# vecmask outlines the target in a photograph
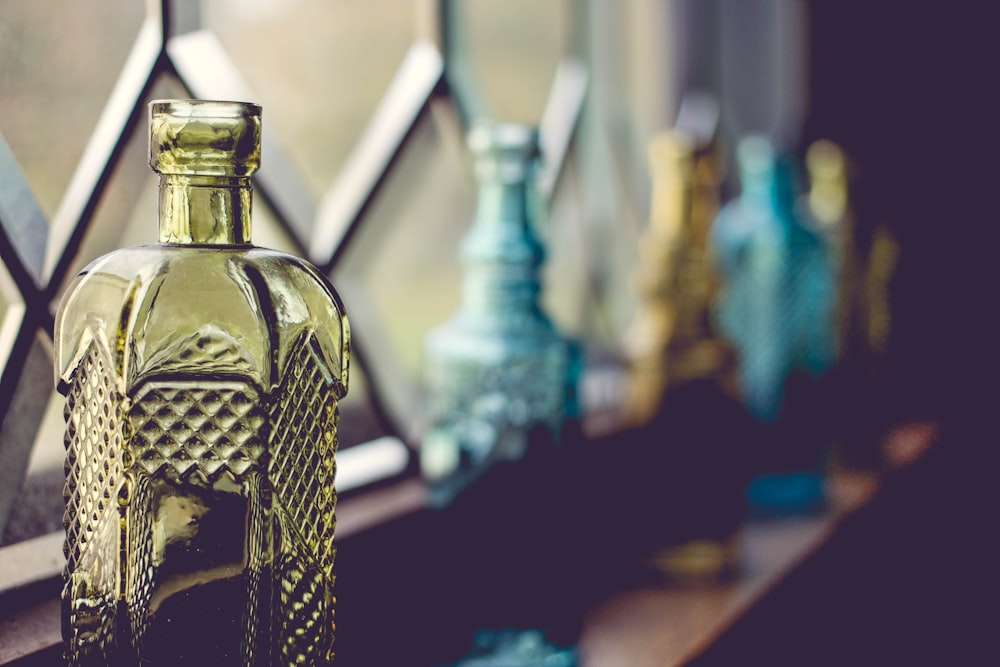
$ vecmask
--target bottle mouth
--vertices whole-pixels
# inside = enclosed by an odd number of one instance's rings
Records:
[[[668,131],[657,134],[650,140],[648,148],[648,156],[651,168],[655,170],[674,167],[688,168],[693,161],[696,149],[693,141],[684,133],[677,131]]]
[[[220,100],[179,99],[161,99],[150,101],[149,106],[151,115],[168,115],[183,118],[190,118],[207,119],[214,118],[225,119],[242,118],[246,116],[255,116],[260,117],[262,109],[259,105],[247,102]]]
[[[537,127],[519,123],[494,123],[482,121],[473,126],[467,136],[467,144],[474,157],[476,173],[482,179],[509,182],[524,181],[530,177],[540,158],[539,132]]]
[[[505,150],[512,151],[537,152],[538,148],[539,133],[537,127],[525,124],[515,123],[495,123],[482,121],[474,125],[467,136],[467,142],[472,152],[501,151]]]
[[[149,104],[150,154],[150,165],[158,174],[217,177],[248,177],[260,167],[261,106],[251,103],[231,101],[197,100],[155,100]]]

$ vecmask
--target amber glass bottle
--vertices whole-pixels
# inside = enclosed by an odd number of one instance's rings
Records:
[[[640,424],[648,422],[659,408],[668,388],[698,379],[709,379],[735,393],[735,350],[714,332],[710,320],[719,280],[710,261],[709,229],[717,211],[721,176],[720,159],[713,144],[698,145],[679,130],[657,134],[650,143],[649,152],[652,192],[649,224],[641,239],[634,280],[639,299],[636,315],[624,337],[624,347],[630,362],[631,389],[628,410],[632,422]]]
[[[299,258],[251,245],[251,176],[260,162],[260,107],[236,102],[158,101],[150,104],[150,164],[159,175],[159,244],[115,251],[91,263],[68,288],[55,322],[56,383],[66,398],[65,574],[63,630],[67,660],[73,665],[326,665],[333,658],[335,483],[338,401],[347,391],[350,331],[340,300],[323,275]]]

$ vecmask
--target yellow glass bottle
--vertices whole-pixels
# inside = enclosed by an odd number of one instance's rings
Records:
[[[714,332],[710,316],[719,284],[713,265],[709,229],[718,209],[723,165],[711,137],[699,141],[678,127],[655,135],[648,148],[652,191],[649,224],[642,238],[635,277],[640,306],[623,342],[630,362],[629,420],[635,427],[632,443],[648,468],[658,470],[650,482],[661,487],[643,505],[660,508],[664,515],[646,526],[644,561],[660,574],[677,584],[719,582],[738,571],[741,541],[743,462],[739,452],[748,436],[737,401],[735,349]],[[685,510],[672,515],[669,508],[682,506]]]
[[[334,519],[338,402],[348,390],[349,328],[340,299],[322,274],[299,258],[251,245],[251,175],[260,164],[260,107],[246,103],[173,100],[150,104],[150,164],[159,175],[159,244],[115,251],[91,263],[71,284],[56,316],[55,337],[56,383],[66,398],[65,575],[63,623],[66,657],[71,665],[326,665],[331,661],[334,632]]]
[[[712,331],[710,312],[718,286],[718,277],[712,267],[709,228],[717,211],[721,177],[721,161],[712,143],[699,145],[682,132],[676,130],[657,134],[649,145],[649,163],[652,180],[652,196],[649,224],[642,237],[634,279],[640,304],[623,341],[630,363],[630,392],[628,408],[630,421],[639,424],[647,423],[661,407],[667,389],[698,379],[711,379],[730,392],[735,393],[735,350]]]

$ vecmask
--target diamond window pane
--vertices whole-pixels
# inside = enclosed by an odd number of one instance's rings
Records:
[[[339,401],[340,421],[338,428],[339,447],[343,449],[355,445],[367,442],[390,433],[374,408],[369,396],[370,387],[363,368],[356,362],[351,363],[348,394]],[[352,317],[349,311],[348,318]]]
[[[0,107],[0,127],[44,211],[50,216],[56,210],[137,35],[146,13],[146,3],[130,0],[93,0],[74,2],[0,0]]]
[[[459,245],[471,223],[474,211],[474,186],[470,163],[454,118],[443,105],[420,120],[382,190],[356,232],[333,277],[351,320],[353,338],[363,345],[365,371],[400,424],[410,423],[419,410],[417,390],[421,368],[424,335],[434,326],[448,319],[459,305],[460,280]]]
[[[65,448],[63,444],[63,397],[53,390],[45,408],[33,445],[17,503],[12,507],[2,544],[10,544],[49,533],[62,530],[64,469]]]
[[[634,314],[637,302],[635,271],[642,227],[635,219],[635,214],[622,202],[624,195],[615,188],[607,195],[613,204],[600,206],[600,210],[610,210],[612,215],[601,215],[597,209],[588,209],[588,188],[594,189],[595,174],[586,174],[582,153],[572,148],[568,153],[550,203],[547,235],[548,253],[545,269],[545,308],[566,334],[585,338],[590,344],[602,347],[616,347]],[[603,166],[596,177],[613,183],[614,175]]]
[[[128,139],[98,203],[95,213],[76,251],[57,297],[61,295],[66,286],[81,270],[98,257],[118,248],[155,242],[157,238],[157,184],[155,175],[148,166],[148,132],[146,128],[146,122],[143,118],[136,125]],[[149,98],[168,96],[177,91],[173,87],[158,85],[155,94]]]
[[[299,247],[288,231],[279,221],[272,208],[267,205],[258,191],[254,192],[252,212],[252,243],[257,246],[285,252],[305,259],[305,254]]]
[[[603,323],[594,312],[594,276],[590,270],[598,253],[606,251],[606,247],[600,250],[593,244],[596,239],[587,237],[588,230],[586,226],[578,176],[580,165],[572,152],[564,163],[562,176],[558,181],[547,211],[538,216],[538,234],[547,249],[543,269],[543,307],[561,332],[568,335],[590,333],[587,329]]]
[[[483,97],[486,113],[496,120],[536,123],[540,121],[563,49],[566,11],[564,3],[558,0],[506,0],[500,3],[493,0],[462,0],[460,10],[461,23],[456,28],[464,33],[459,38],[463,46],[463,53],[473,78],[473,85]]]
[[[0,263],[0,370],[4,367],[20,327],[22,318],[25,308],[23,300],[12,278],[4,265]]]
[[[62,506],[61,491],[61,465],[57,468],[58,474],[49,474],[46,482],[42,483],[25,472],[31,470],[35,452],[32,446],[42,429],[48,397],[52,394],[52,367],[49,342],[39,330],[23,353],[23,368],[19,377],[4,378],[11,384],[3,389],[10,392],[10,404],[0,426],[0,536],[0,546],[47,532],[59,527]],[[54,444],[61,448],[61,436]],[[38,501],[30,507],[29,501]],[[41,486],[34,486],[37,480]]]
[[[265,127],[278,134],[309,187],[317,197],[329,187],[401,63],[414,37],[414,3],[395,0],[367,0],[363,2],[331,2],[324,0],[217,0],[204,4],[206,26],[215,32],[264,110]]]

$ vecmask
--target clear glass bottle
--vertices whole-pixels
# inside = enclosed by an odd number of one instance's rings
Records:
[[[70,665],[326,665],[331,660],[334,635],[334,518],[338,401],[347,391],[350,329],[338,296],[324,276],[302,259],[251,245],[251,177],[260,161],[260,107],[246,103],[168,100],[150,103],[150,164],[159,175],[159,244],[115,251],[94,261],[70,284],[57,315],[55,331],[56,380],[66,398],[65,575],[62,618],[66,654]]]
[[[795,160],[778,152],[766,138],[750,135],[739,142],[737,154],[742,192],[721,208],[712,229],[712,239],[725,284],[716,308],[721,332],[738,348],[740,392],[748,411],[758,422],[770,426],[766,440],[754,453],[760,472],[751,482],[748,492],[751,508],[768,512],[796,512],[813,510],[824,505],[825,462],[829,444],[816,382],[833,364],[836,352],[836,259],[828,239],[796,210],[799,183]]]
[[[539,151],[537,129],[517,124],[480,124],[470,131],[467,142],[474,156],[479,188],[475,220],[461,248],[465,271],[461,307],[451,319],[429,333],[425,345],[424,376],[428,397],[428,430],[421,443],[421,469],[431,483],[433,496],[443,503],[496,461],[521,459],[531,439],[535,434],[558,440],[566,416],[576,411],[573,402],[578,364],[575,348],[559,334],[539,304],[541,288],[540,271],[545,251],[535,231],[534,180]]]

